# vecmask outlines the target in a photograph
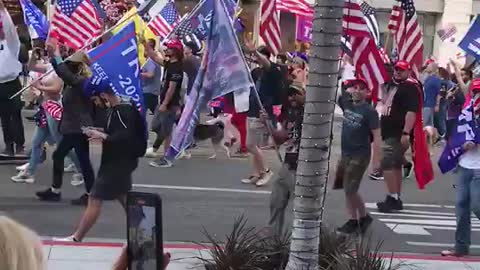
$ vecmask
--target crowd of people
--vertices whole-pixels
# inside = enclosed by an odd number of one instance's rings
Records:
[[[15,183],[34,183],[36,169],[46,158],[46,145],[55,146],[52,157],[53,161],[52,186],[35,194],[41,201],[61,201],[61,190],[65,171],[74,171],[73,185],[85,185],[85,191],[73,204],[87,206],[79,226],[71,236],[56,240],[81,242],[100,215],[103,200],[117,200],[125,208],[127,192],[132,189],[132,175],[141,157],[155,157],[149,164],[157,168],[169,168],[177,161],[156,153],[163,144],[165,154],[169,148],[175,126],[181,116],[186,97],[190,94],[201,63],[202,43],[192,35],[181,40],[173,39],[160,46],[153,40],[144,41],[146,62],[141,69],[141,81],[146,110],[153,115],[147,129],[156,135],[151,147],[147,147],[146,126],[131,101],[114,93],[108,84],[93,82],[86,54],[69,50],[52,40],[47,41],[45,48],[33,48],[28,59],[20,59],[21,43],[6,10],[0,5],[2,53],[6,63],[11,63],[12,69],[0,71],[0,116],[5,146],[2,156],[25,155],[25,145],[21,95],[11,98],[22,87],[19,77],[24,65],[34,79],[29,93],[35,93],[38,110],[34,118],[36,126],[32,140],[28,163],[18,167],[19,173],[11,178]],[[413,156],[413,132],[418,116],[422,115],[424,129],[434,152],[434,145],[446,143],[455,132],[458,119],[466,103],[475,98],[480,82],[469,69],[461,69],[453,60],[444,68],[431,58],[426,62],[419,78],[415,78],[410,63],[401,60],[388,67],[392,79],[383,85],[376,103],[372,102],[371,90],[365,80],[354,75],[351,59],[345,56],[342,62],[341,93],[338,103],[343,112],[343,122],[341,134],[341,156],[336,169],[333,188],[344,190],[349,220],[337,230],[343,234],[365,233],[373,221],[358,190],[364,175],[370,166],[369,177],[374,180],[384,180],[386,185],[386,200],[377,203],[378,211],[387,213],[403,210],[402,187],[404,179],[409,178],[414,168],[413,162],[409,161],[406,154],[410,148]],[[296,171],[298,162],[308,75],[308,45],[293,53],[276,55],[276,62],[266,46],[256,47],[252,40],[246,40],[243,47],[246,58],[251,60],[251,72],[256,88],[251,92],[248,112],[235,112],[233,93],[218,99],[212,114],[226,113],[232,115],[231,122],[240,135],[237,156],[251,158],[252,171],[240,182],[260,187],[268,184],[276,174],[272,187],[269,225],[273,234],[281,234],[285,229],[285,210],[294,193]],[[464,147],[466,152],[459,161],[457,192],[457,229],[455,250],[442,252],[446,256],[460,256],[468,254],[470,242],[470,209],[480,218],[480,199],[475,182],[480,166],[480,155],[474,142],[467,142]],[[282,168],[275,172],[268,167],[263,151],[277,145],[285,145]],[[100,168],[96,177],[91,163],[89,145],[93,142],[103,143]]]

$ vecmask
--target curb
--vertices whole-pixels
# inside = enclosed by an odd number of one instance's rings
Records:
[[[432,261],[457,262],[480,262],[480,257],[466,257],[460,258],[450,257],[446,257],[424,254],[405,254],[399,253],[392,256],[391,253],[386,252],[382,253],[385,258],[391,258],[398,260],[409,260]],[[79,242],[81,243],[73,242],[64,242],[48,240],[42,240],[43,244],[49,246],[55,246],[59,247],[63,246],[78,247],[84,247],[107,248],[119,248],[123,247],[126,243],[118,242]],[[172,242],[170,243],[165,243],[163,248],[172,249],[179,249],[202,250],[206,250],[205,246],[197,245],[199,244],[177,243]]]

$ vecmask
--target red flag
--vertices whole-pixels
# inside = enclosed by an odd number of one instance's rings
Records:
[[[422,113],[423,103],[423,92],[418,81],[412,78],[407,80],[415,85],[419,96],[419,109],[417,110],[415,123],[414,126],[413,158],[414,169],[418,187],[423,190],[427,184],[434,180],[434,174],[427,143],[425,133],[423,129]]]

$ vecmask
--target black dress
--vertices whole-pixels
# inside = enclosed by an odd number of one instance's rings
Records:
[[[139,114],[133,106],[129,102],[124,102],[112,108],[108,115],[105,127],[105,131],[109,136],[103,143],[103,147],[101,159],[101,163],[96,180],[91,193],[92,198],[103,200],[115,200],[127,194],[132,188],[132,174],[138,165],[138,157],[132,154],[131,144],[136,138],[136,132],[137,126],[135,114]]]

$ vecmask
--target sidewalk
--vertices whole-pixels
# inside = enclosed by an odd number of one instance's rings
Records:
[[[62,270],[66,269],[73,270],[111,270],[112,265],[119,254],[123,244],[118,242],[114,243],[89,242],[87,243],[63,243],[44,240],[44,251],[48,260],[48,270]],[[461,270],[465,269],[476,270],[480,270],[480,258],[465,258],[461,260],[450,258],[443,258],[439,256],[417,255],[395,255],[395,263],[402,262],[405,266],[401,267],[401,270],[413,269],[418,270]],[[191,244],[172,243],[165,245],[165,251],[172,253],[172,260],[167,270],[204,270],[198,257],[209,258],[207,251],[199,248],[199,246]]]

